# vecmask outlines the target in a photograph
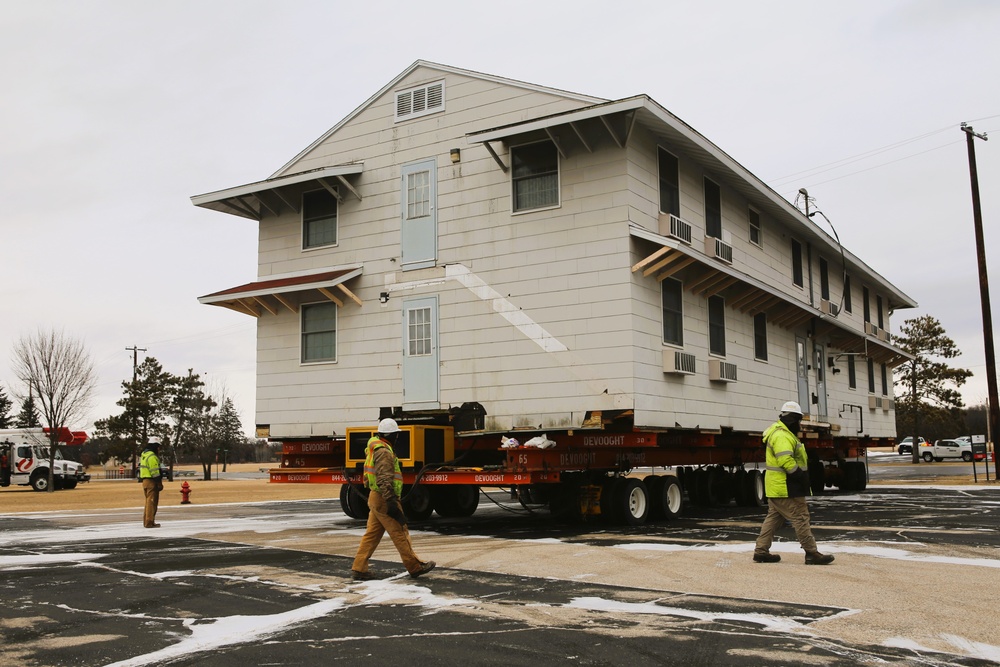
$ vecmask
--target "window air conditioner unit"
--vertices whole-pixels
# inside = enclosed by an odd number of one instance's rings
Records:
[[[885,412],[887,412],[894,409],[894,400],[887,398],[883,398],[882,403],[882,407]]]
[[[825,299],[820,299],[820,310],[824,313],[836,317],[839,313],[839,309],[838,305],[831,302]]]
[[[870,322],[865,322],[864,325],[866,334],[874,336],[877,336],[879,329],[877,326]]]
[[[885,342],[889,342],[890,335],[888,331],[880,328],[877,332],[877,338]]]
[[[661,234],[681,241],[689,245],[691,244],[691,225],[677,216],[670,214],[661,214],[660,221],[660,230]]]
[[[724,382],[737,382],[737,365],[717,359],[709,359],[709,378],[711,381]]]
[[[696,360],[694,355],[677,350],[665,349],[663,352],[663,371],[666,373],[688,375],[695,374],[695,368]]]
[[[869,395],[869,408],[873,410],[883,408],[883,399],[881,396]]]
[[[712,237],[705,237],[705,253],[712,257],[728,264],[732,264],[733,258],[733,250],[731,245],[718,238]]]

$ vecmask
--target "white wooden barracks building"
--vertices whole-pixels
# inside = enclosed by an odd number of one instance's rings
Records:
[[[443,412],[469,402],[484,406],[486,430],[581,427],[589,412],[631,416],[635,428],[760,431],[774,419],[782,402],[797,399],[813,422],[850,436],[893,437],[892,367],[908,358],[888,338],[890,313],[917,304],[719,148],[646,95],[611,101],[418,60],[266,180],[193,197],[195,205],[255,220],[259,229],[258,274],[251,283],[202,296],[200,302],[229,308],[257,319],[257,424],[273,438],[342,436],[347,425],[373,424],[382,408]]]

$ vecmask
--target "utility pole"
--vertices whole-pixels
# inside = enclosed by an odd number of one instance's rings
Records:
[[[978,138],[987,141],[986,133],[975,133],[973,127],[963,122],[960,128],[966,133],[972,194],[975,232],[982,310],[988,391],[988,425],[991,436],[998,433],[1000,426],[1000,404],[998,404],[998,389],[989,288],[984,242],[983,226],[974,139]],[[1000,463],[994,443],[994,455],[995,473],[1000,477]]]
[[[138,348],[135,344],[131,348],[127,347],[125,349],[133,353],[133,376],[132,389],[130,393],[134,403],[135,397],[134,393],[137,381],[138,353],[148,351],[144,348]],[[138,436],[135,409],[135,405],[133,404],[132,409],[133,419],[132,417],[133,427],[132,433],[134,442],[132,456],[132,470],[136,471],[137,458]]]

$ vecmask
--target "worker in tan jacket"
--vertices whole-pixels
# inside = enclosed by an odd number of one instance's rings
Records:
[[[418,577],[431,571],[436,565],[434,561],[421,561],[414,552],[401,504],[403,482],[400,465],[392,447],[398,437],[400,430],[394,419],[387,418],[380,421],[377,434],[370,439],[366,448],[366,459],[364,469],[364,482],[369,491],[368,499],[369,513],[366,530],[361,540],[352,568],[352,575],[355,580],[368,580],[373,578],[368,566],[368,561],[376,549],[384,533],[388,532],[405,566],[411,577]]]

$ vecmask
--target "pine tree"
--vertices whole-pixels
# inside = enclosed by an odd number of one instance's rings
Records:
[[[15,428],[37,428],[41,427],[41,418],[33,397],[31,394],[22,402],[21,409],[15,420]]]
[[[0,429],[4,429],[11,428],[13,421],[9,414],[12,407],[13,407],[13,403],[7,395],[3,387],[0,385]]]
[[[972,374],[970,370],[950,367],[945,360],[957,358],[961,353],[935,317],[927,315],[905,321],[895,341],[900,348],[914,357],[912,361],[902,363],[894,383],[902,389],[896,408],[898,433],[917,436],[949,437],[964,431],[964,402],[958,389]],[[914,446],[912,456],[914,463],[919,461],[920,451]],[[920,425],[921,434],[914,433],[916,424]]]

